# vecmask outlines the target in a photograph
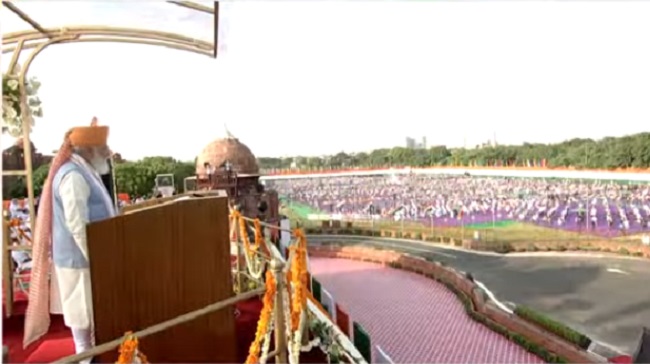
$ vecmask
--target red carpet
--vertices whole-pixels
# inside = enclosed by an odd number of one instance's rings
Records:
[[[49,333],[45,336],[41,342],[32,345],[25,351],[22,347],[24,316],[26,302],[23,294],[23,299],[15,303],[15,313],[12,317],[3,319],[3,344],[9,347],[9,360],[13,363],[44,363],[51,362],[74,353],[74,347],[71,336],[70,331],[64,326],[62,316],[58,315],[51,315],[52,321]],[[262,308],[262,301],[256,298],[236,304],[240,314],[237,318],[238,360],[242,364],[247,357],[250,344],[254,338],[260,312]],[[300,362],[309,363],[320,363],[325,362],[325,358],[318,348],[309,353],[302,353]]]
[[[51,315],[51,325],[48,334],[40,341],[32,345],[28,349],[23,349],[22,345],[24,322],[24,315],[27,305],[27,297],[25,293],[17,289],[14,291],[14,299],[15,299],[13,315],[8,318],[6,317],[4,303],[2,312],[3,318],[3,344],[9,348],[9,358],[12,363],[50,362],[74,352],[74,348],[70,333],[63,323],[63,319],[61,315]]]
[[[62,315],[51,315],[51,326],[48,334],[38,342],[33,344],[25,350],[22,346],[24,323],[24,314],[26,310],[28,298],[26,294],[18,289],[14,289],[14,309],[12,317],[7,318],[4,312],[5,308],[3,303],[3,344],[9,348],[9,359],[11,363],[43,363],[52,362],[63,357],[74,354],[74,346],[69,329],[64,326]],[[250,345],[254,338],[262,305],[261,299],[255,298],[236,304],[236,307],[240,313],[236,320],[236,324],[238,347],[238,362],[243,363],[247,356]],[[311,352],[301,354],[301,362],[308,363],[321,363],[326,361],[324,355],[318,348]],[[114,354],[117,360],[117,348]],[[28,277],[22,279],[28,281]]]
[[[617,356],[619,357],[610,358],[609,361],[610,363],[625,364],[632,364],[633,362],[633,358],[629,356]]]

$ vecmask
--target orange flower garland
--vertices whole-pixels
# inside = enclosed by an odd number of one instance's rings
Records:
[[[237,222],[235,218],[235,211],[231,211],[230,215],[229,216],[229,224],[228,226],[230,227],[229,232],[231,234],[230,237],[231,241],[235,241],[236,239],[236,225],[235,225]]]
[[[254,220],[255,234],[255,245],[251,246],[249,238],[245,219],[241,215],[238,211],[233,211],[232,215],[234,220],[238,221],[240,230],[240,235],[245,249],[248,254],[252,253],[258,253],[261,247],[267,257],[270,257],[270,252],[267,247],[261,232],[261,225],[258,219]]]
[[[245,364],[255,364],[259,363],[259,354],[261,349],[262,341],[268,329],[272,313],[274,306],[273,302],[276,291],[276,282],[273,275],[270,271],[266,271],[266,291],[263,300],[263,306],[257,326],[256,336],[249,349],[249,354],[246,360]]]
[[[250,243],[247,232],[245,220],[243,219],[238,211],[233,211],[232,215],[233,217],[233,223],[237,223],[239,226],[240,234],[239,234],[245,249],[246,253],[250,253],[252,249],[251,248]]]
[[[23,223],[20,219],[14,218],[9,221],[9,227],[15,228],[18,234],[19,239],[20,239],[24,240],[31,244],[31,239],[27,236],[25,232],[22,228]]]
[[[14,218],[9,221],[9,226],[12,227],[18,227],[22,226],[23,222],[19,219],[18,218]]]
[[[119,348],[119,356],[116,364],[132,364],[135,358],[139,359],[141,363],[148,363],[146,356],[138,351],[139,342],[137,338],[131,332],[127,332],[123,341]]]
[[[293,249],[294,255],[290,270],[291,276],[291,282],[294,288],[294,293],[291,297],[291,325],[292,331],[298,330],[300,322],[300,317],[307,304],[307,264],[306,260],[307,256],[306,249],[306,242],[304,234],[301,229],[296,229],[294,233],[297,239],[297,244]]]
[[[259,251],[259,247],[261,247],[268,258],[269,256],[270,258],[270,252],[266,244],[266,242],[263,236],[262,231],[262,227],[259,219],[255,219],[254,221],[255,235],[255,245]]]

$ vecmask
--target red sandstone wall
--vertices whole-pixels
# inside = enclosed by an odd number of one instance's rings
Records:
[[[546,348],[550,351],[565,358],[572,363],[592,363],[600,361],[589,353],[540,328],[529,323],[514,315],[509,314],[484,301],[483,295],[474,283],[466,278],[463,274],[451,268],[443,266],[438,263],[430,262],[421,258],[386,250],[376,250],[371,248],[353,247],[319,246],[310,246],[309,251],[310,256],[329,258],[340,258],[372,262],[383,264],[398,263],[407,270],[421,274],[430,275],[448,282],[472,299],[476,311],[493,321],[505,327],[510,331],[526,337],[529,341]]]

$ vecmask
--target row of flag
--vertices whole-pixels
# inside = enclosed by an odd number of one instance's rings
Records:
[[[488,160],[473,160],[465,161],[457,160],[452,162],[451,167],[496,167],[500,168],[505,167],[511,167],[515,168],[519,167],[532,168],[545,168],[548,166],[547,159],[529,159],[520,161],[518,160],[509,160],[492,159]],[[321,172],[342,170],[341,168],[331,167],[316,167],[314,168],[302,167],[300,168],[276,168],[264,169],[262,173],[271,175],[278,174],[282,174],[299,172],[306,173],[312,172],[316,173]],[[357,170],[365,170],[370,168],[354,167],[344,169],[352,171]],[[382,168],[400,168],[404,166],[392,165],[394,166],[385,166]],[[437,165],[434,167],[445,167],[442,165]],[[383,167],[377,166],[375,168],[381,168]]]
[[[547,167],[547,159],[529,159],[521,161],[513,160],[509,160],[491,159],[489,160],[476,160],[464,162],[456,162],[454,166],[481,167],[510,167],[543,168]]]
[[[310,275],[309,279],[311,283],[310,290],[313,296],[328,314],[331,320],[352,342],[364,359],[369,363],[394,364],[392,360],[384,351],[381,347],[376,346],[374,352],[370,336],[360,323],[351,320],[347,311],[340,305],[336,301],[331,293],[324,288],[318,280]]]
[[[348,338],[350,338],[356,348],[368,363],[394,364],[392,360],[384,351],[381,347],[376,346],[374,352],[370,336],[360,323],[351,320],[349,315],[335,300],[331,293],[321,286],[320,282],[312,277],[311,280],[311,289],[314,297],[328,313],[331,319]]]

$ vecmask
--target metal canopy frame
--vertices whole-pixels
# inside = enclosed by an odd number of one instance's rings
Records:
[[[213,57],[217,56],[219,8],[219,3],[215,1],[214,8],[187,1],[167,1],[167,3],[186,8],[195,11],[209,14],[214,16],[214,42],[208,42],[169,32],[131,28],[103,26],[68,26],[60,28],[47,28],[42,26],[10,1],[2,1],[4,7],[5,7],[31,26],[32,30],[7,33],[3,35],[2,48],[2,53],[16,52],[20,53],[24,50],[48,46],[57,43],[103,42],[126,43],[131,43],[160,46],[207,55]],[[10,69],[16,64],[10,64]]]
[[[208,42],[169,32],[131,28],[103,26],[72,26],[60,28],[45,28],[35,20],[13,3],[9,1],[2,1],[2,6],[16,15],[23,21],[31,26],[32,30],[14,32],[3,34],[2,45],[2,54],[13,53],[6,73],[18,76],[22,117],[22,134],[24,165],[24,170],[2,170],[2,176],[25,176],[29,205],[31,232],[35,231],[35,216],[32,155],[30,136],[31,117],[27,103],[27,99],[25,91],[25,83],[29,69],[36,56],[49,46],[55,44],[92,42],[103,43],[126,43],[158,46],[205,55],[213,58],[217,58],[218,44],[219,16],[219,2],[214,0],[214,8],[189,1],[166,1],[171,5],[179,6],[195,11],[213,15],[213,36],[214,42]],[[7,259],[3,259],[3,280],[5,292],[7,315],[11,315],[13,304],[12,292],[13,280]],[[11,257],[10,251],[14,249],[9,240],[5,236],[3,249],[6,253],[3,257]],[[20,69],[16,67],[23,51],[31,51]],[[27,251],[32,247],[17,247]]]

